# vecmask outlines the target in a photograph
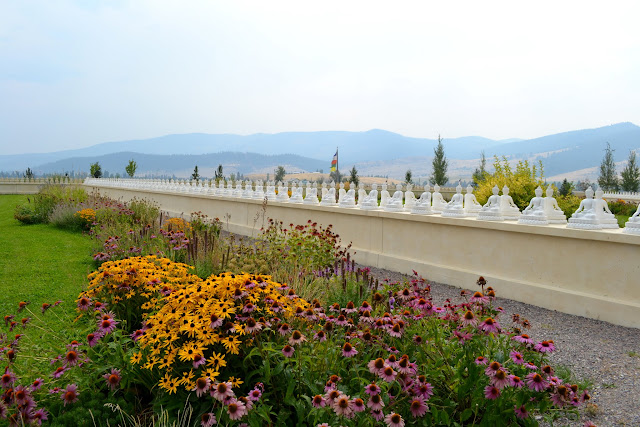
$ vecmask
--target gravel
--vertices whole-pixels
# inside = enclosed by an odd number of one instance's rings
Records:
[[[583,426],[587,420],[599,426],[640,426],[640,329],[618,326],[605,322],[567,314],[538,307],[515,301],[497,297],[497,304],[505,309],[505,317],[510,320],[511,314],[517,313],[531,322],[532,326],[527,333],[537,340],[551,339],[555,342],[556,350],[550,357],[554,367],[563,366],[568,368],[579,382],[588,382],[591,396],[589,403],[581,407],[579,420],[560,419],[554,422],[554,426]],[[434,282],[430,282],[434,302],[441,303],[449,297],[454,301],[460,301],[460,288]],[[387,270],[369,267],[372,275],[382,281],[386,279],[392,282],[405,280],[408,276]],[[468,290],[478,290],[474,283]],[[500,288],[495,288],[496,294],[500,296]]]

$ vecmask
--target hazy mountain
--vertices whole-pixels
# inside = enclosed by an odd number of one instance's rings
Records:
[[[354,165],[365,174],[385,175],[402,178],[405,170],[411,168],[415,175],[429,175],[431,159],[437,139],[413,138],[375,128],[365,132],[326,131],[318,132],[287,132],[275,134],[234,135],[230,134],[192,134],[170,135],[142,140],[108,142],[81,149],[49,153],[0,156],[0,171],[24,171],[28,166],[40,173],[80,171],[88,172],[90,164],[98,160],[106,171],[122,173],[126,164],[132,156],[140,165],[139,172],[175,174],[179,176],[190,174],[195,164],[202,168],[213,168],[222,162],[226,172],[252,173],[269,171],[279,165],[289,165],[291,169],[310,171],[321,169],[327,172],[335,150],[339,147],[340,168],[344,173]],[[472,173],[483,150],[490,165],[493,155],[505,155],[512,159],[543,160],[546,176],[561,176],[577,170],[591,170],[599,165],[608,141],[615,150],[614,155],[616,162],[624,161],[632,149],[640,150],[640,127],[630,123],[622,123],[604,127],[572,131],[526,140],[516,139],[494,140],[477,136],[443,139],[446,155],[452,162],[452,175],[463,177]],[[285,153],[290,153],[290,157],[279,157]]]

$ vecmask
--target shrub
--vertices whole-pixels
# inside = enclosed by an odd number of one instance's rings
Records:
[[[43,222],[41,216],[36,213],[31,205],[17,205],[14,211],[14,218],[24,224],[34,224]]]
[[[531,199],[535,194],[535,188],[539,186],[544,186],[542,163],[540,161],[539,166],[534,165],[530,165],[528,161],[519,161],[516,166],[516,170],[514,172],[506,157],[502,157],[502,162],[496,155],[494,158],[494,166],[495,172],[492,174],[484,174],[484,180],[476,182],[477,186],[475,193],[479,203],[485,204],[492,193],[492,189],[496,184],[502,191],[502,187],[506,185],[510,190],[509,194],[512,198],[515,204],[522,210],[527,207]]]
[[[633,215],[637,209],[638,205],[632,202],[627,202],[623,200],[618,200],[607,203],[611,212],[615,215],[620,215],[629,217]]]

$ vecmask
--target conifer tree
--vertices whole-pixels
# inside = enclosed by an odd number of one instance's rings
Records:
[[[484,150],[481,153],[480,167],[476,168],[472,176],[473,183],[476,188],[481,182],[485,181],[488,174],[486,171],[486,160]]]
[[[275,169],[274,174],[274,179],[276,183],[279,182],[284,182],[284,180],[286,173],[285,169],[283,166],[279,166]]]
[[[198,182],[200,177],[198,169],[198,166],[196,165],[192,174],[191,179],[196,181],[197,182]]]
[[[432,175],[429,179],[431,185],[437,184],[441,186],[447,183],[448,181],[447,171],[448,167],[448,160],[446,159],[442,142],[442,139],[439,134],[438,139],[438,144],[434,151],[435,155],[432,164],[433,170]]]
[[[607,191],[617,191],[619,187],[619,183],[615,168],[615,164],[613,154],[614,150],[611,148],[609,143],[607,141],[607,147],[605,150],[605,155],[600,166],[600,175],[598,178],[598,184],[602,190]]]
[[[623,191],[628,191],[637,192],[640,186],[640,168],[638,167],[635,150],[630,152],[628,161],[624,169],[621,174],[621,187]]]
[[[351,170],[350,173],[350,175],[349,182],[355,186],[358,186],[359,182],[358,172],[354,165]]]
[[[409,184],[412,183],[412,173],[411,169],[408,169],[405,174],[405,183]]]

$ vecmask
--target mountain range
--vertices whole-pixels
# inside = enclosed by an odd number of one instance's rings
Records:
[[[211,176],[218,164],[222,164],[226,173],[267,173],[282,164],[287,171],[328,171],[333,154],[339,149],[340,168],[345,174],[354,164],[361,175],[379,175],[401,178],[407,169],[412,169],[414,176],[430,174],[430,162],[438,139],[414,138],[383,130],[375,129],[364,132],[331,131],[244,135],[224,134],[176,134],[141,140],[107,142],[80,149],[36,154],[0,155],[0,172],[24,171],[28,166],[37,173],[88,172],[90,163],[98,161],[106,171],[122,174],[129,159],[135,159],[138,165],[137,174],[189,176],[197,163],[202,176]],[[443,139],[446,156],[451,162],[450,179],[468,179],[478,163],[480,153],[484,152],[490,165],[494,155],[505,156],[513,161],[524,159],[531,161],[542,160],[548,179],[562,179],[563,175],[574,177],[578,171],[588,178],[594,179],[608,141],[614,150],[614,160],[622,164],[632,150],[640,150],[640,127],[628,122],[598,128],[572,131],[526,140],[521,139],[495,140],[477,136]]]

